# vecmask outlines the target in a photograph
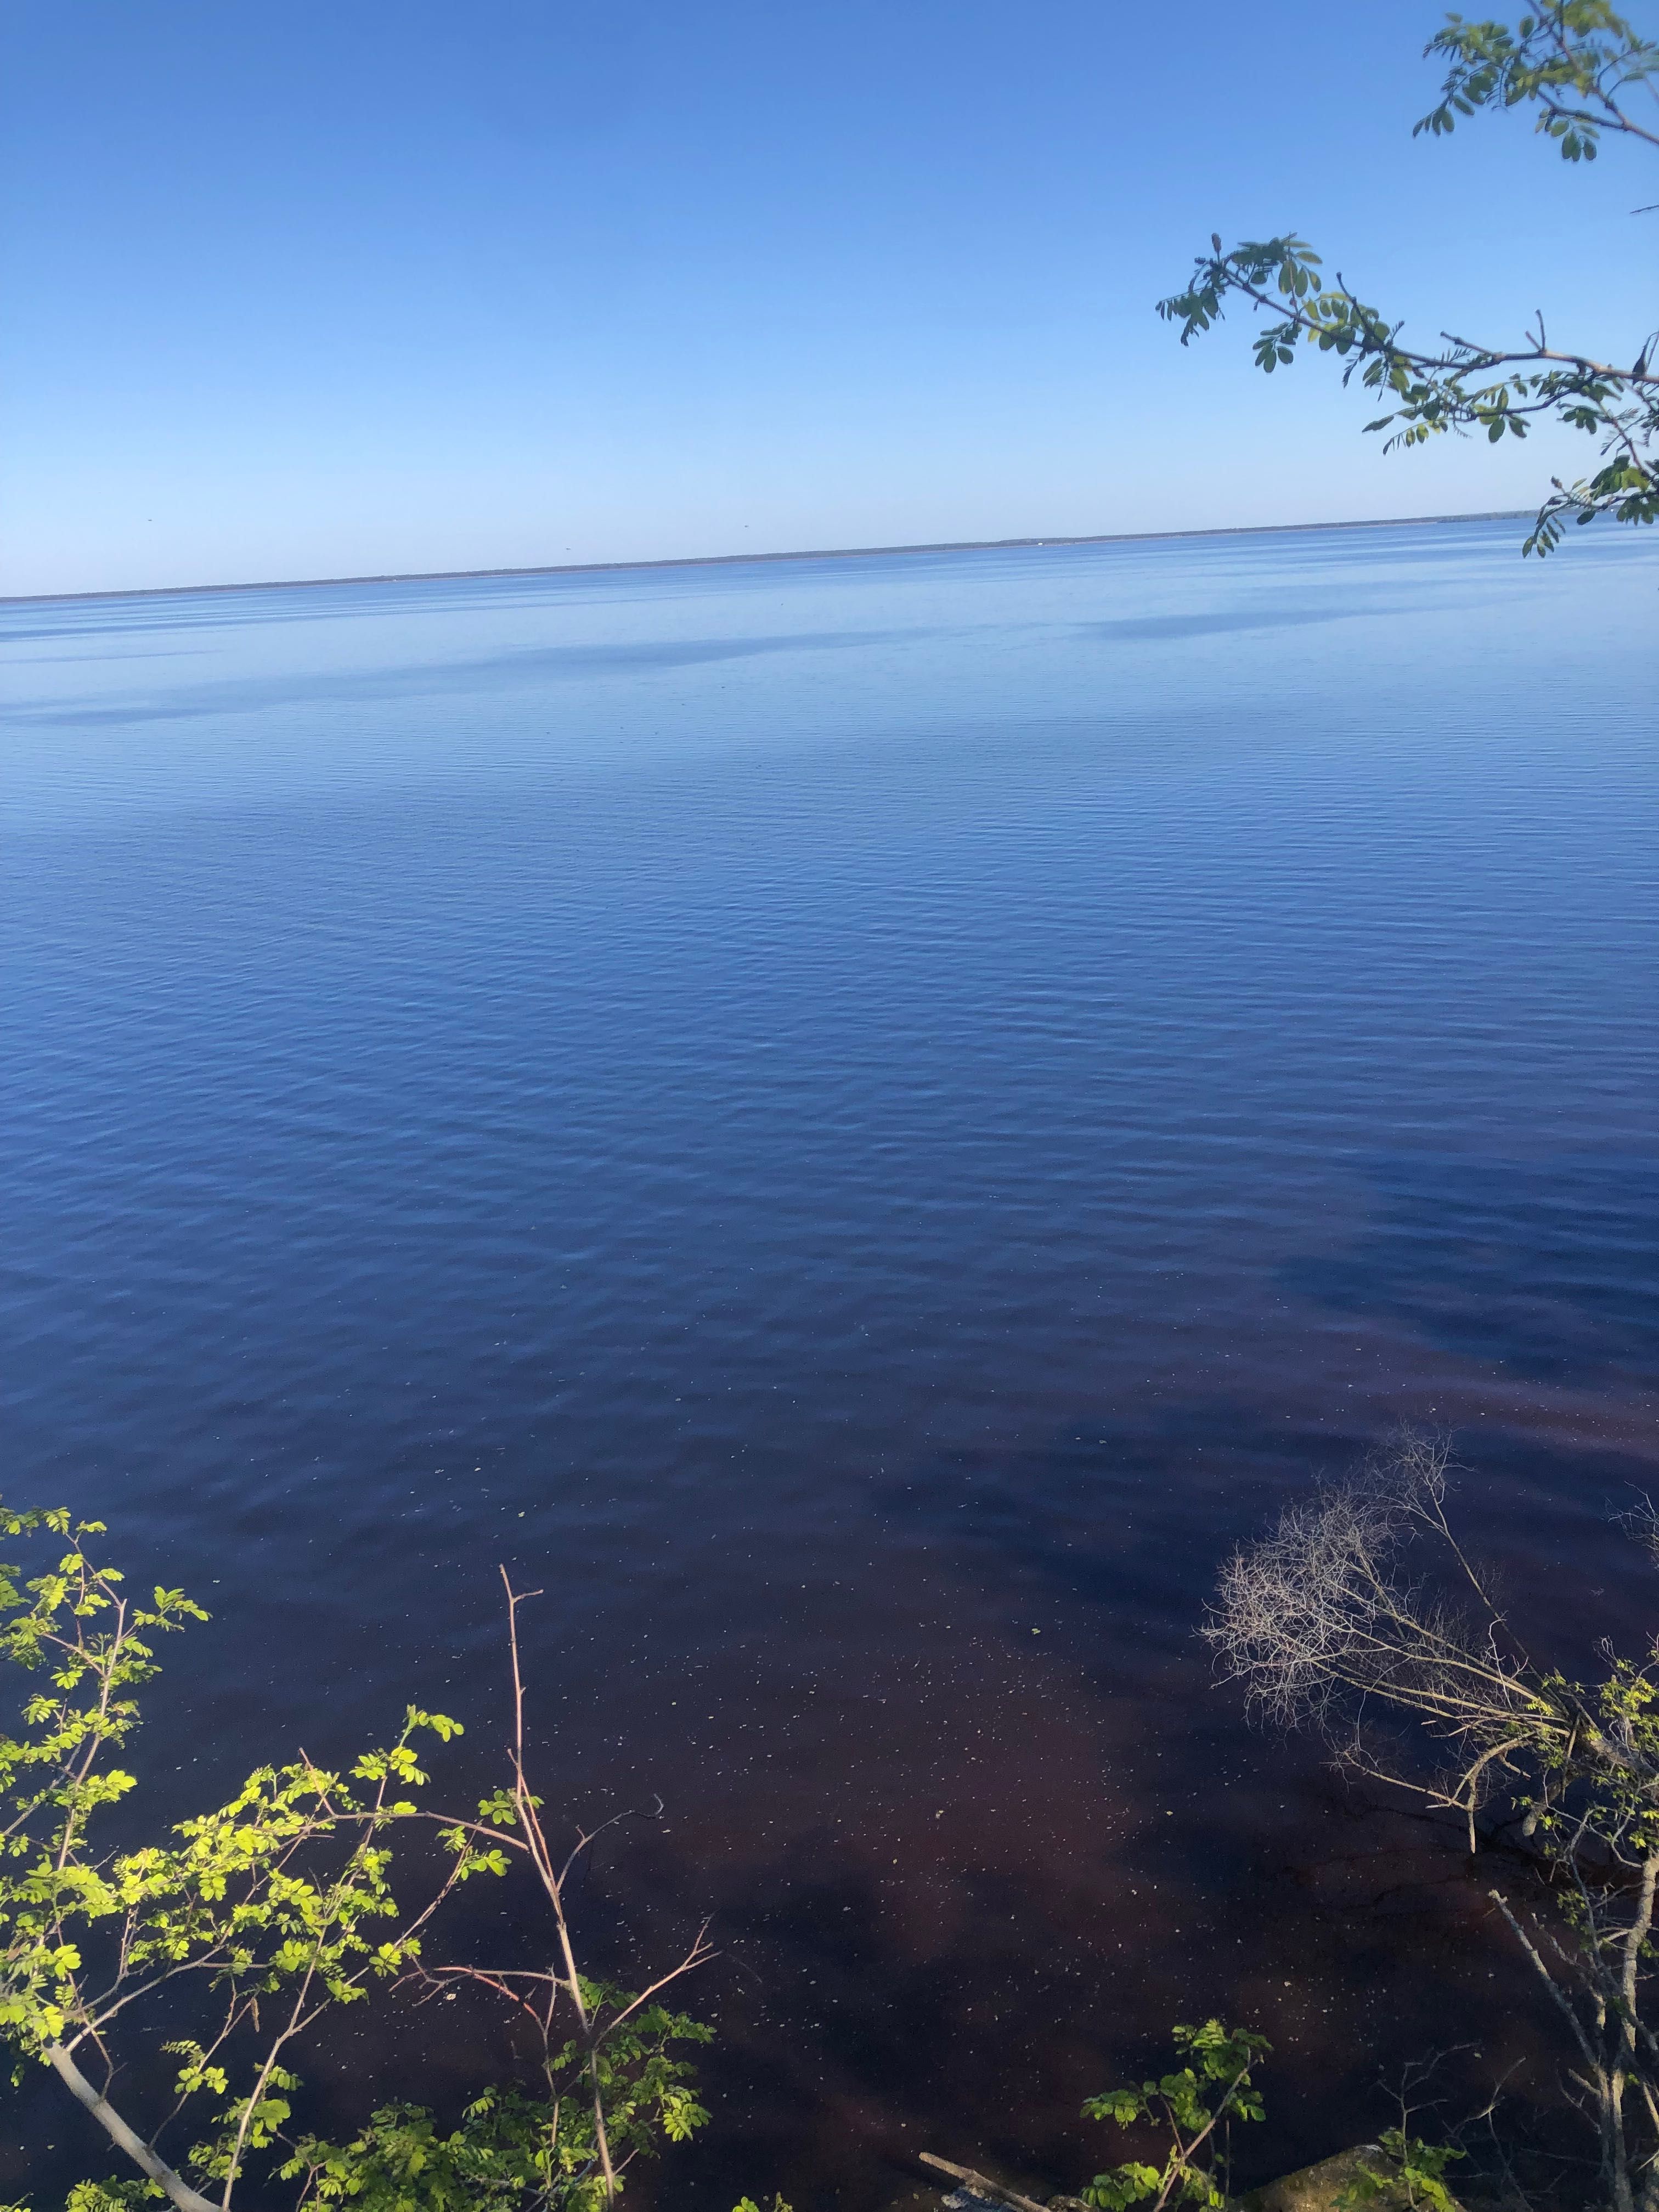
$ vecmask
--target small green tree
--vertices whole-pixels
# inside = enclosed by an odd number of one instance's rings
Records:
[[[1232,2121],[1255,2122],[1263,2118],[1263,2107],[1251,2080],[1252,2068],[1269,2054],[1271,2047],[1264,2038],[1248,2030],[1229,2029],[1213,2018],[1199,2028],[1178,2024],[1172,2032],[1177,2052],[1187,2063],[1161,2077],[1090,2098],[1082,2107],[1084,2117],[1125,2127],[1150,2124],[1168,2136],[1169,2148],[1163,2167],[1131,2160],[1096,2176],[1083,2192],[1084,2201],[1104,2212],[1127,2212],[1127,2208],[1150,2200],[1154,2212],[1173,2204],[1224,2209],[1231,2189],[1231,2132]]]
[[[1320,255],[1300,236],[1289,233],[1226,248],[1216,234],[1185,289],[1158,302],[1158,313],[1180,324],[1182,345],[1220,319],[1235,297],[1271,318],[1252,341],[1257,366],[1269,374],[1294,362],[1298,346],[1334,355],[1387,405],[1365,429],[1388,433],[1387,447],[1413,448],[1441,434],[1483,432],[1491,442],[1526,436],[1533,420],[1552,418],[1601,440],[1602,465],[1571,484],[1555,477],[1522,550],[1544,555],[1559,543],[1568,517],[1583,525],[1603,514],[1632,524],[1659,520],[1659,331],[1646,339],[1629,368],[1551,343],[1541,316],[1518,346],[1493,345],[1442,331],[1440,346],[1425,350],[1401,343],[1401,324],[1358,298],[1340,274],[1328,283]],[[1659,76],[1659,45],[1644,37],[1605,0],[1543,0],[1514,26],[1451,15],[1425,51],[1449,60],[1440,102],[1416,125],[1416,132],[1443,137],[1479,110],[1536,109],[1536,127],[1571,163],[1594,160],[1605,131],[1659,149],[1659,110],[1635,111]]]
[[[264,2200],[299,2209],[349,2202],[367,2212],[591,2212],[613,2204],[628,2165],[705,2122],[681,2048],[708,2040],[710,2030],[658,2001],[665,1986],[710,1955],[702,1930],[679,1963],[644,1991],[628,1992],[581,1973],[565,1907],[566,1885],[592,1834],[556,1859],[526,1772],[517,1593],[507,1588],[514,1720],[508,1780],[460,1820],[426,1808],[419,1743],[461,1733],[453,1719],[410,1706],[396,1736],[335,1771],[307,1758],[257,1769],[228,1802],[133,1850],[100,1849],[99,1819],[137,1786],[134,1773],[117,1763],[140,1722],[137,1692],[157,1674],[155,1641],[208,1617],[182,1590],[157,1589],[147,1605],[129,1600],[119,1572],[92,1555],[102,1523],[73,1522],[67,1511],[0,1510],[0,1536],[50,1543],[52,1558],[38,1574],[0,1565],[0,1656],[36,1680],[17,1735],[0,1734],[0,2033],[21,2074],[33,2062],[49,2066],[136,2169],[131,2179],[80,2184],[69,2212],[109,2212],[147,2197],[168,2200],[181,2212],[232,2212],[239,2185],[252,2177]],[[429,1996],[464,1983],[499,1997],[535,2039],[532,2083],[484,2086],[447,2132],[422,2107],[386,2102],[344,2142],[331,2142],[296,2124],[296,2057],[327,2014],[398,1987]],[[549,1963],[502,1970],[428,1964],[424,1950],[436,1914],[459,1884],[529,1871],[549,1913],[554,1955]],[[176,2063],[170,2093],[118,2108],[109,2094],[131,2033],[155,2015],[174,2025],[182,2008],[198,2027],[163,2045]],[[427,1823],[447,1860],[418,1908],[402,1905],[392,1888],[393,1836]],[[160,2146],[183,2131],[187,2179]]]

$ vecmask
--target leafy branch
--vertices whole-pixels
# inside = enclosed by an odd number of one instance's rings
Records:
[[[1602,131],[1609,130],[1659,147],[1659,131],[1637,121],[1625,103],[1626,94],[1650,86],[1659,71],[1659,48],[1641,38],[1607,0],[1547,0],[1536,12],[1522,15],[1516,30],[1492,20],[1470,23],[1454,12],[1424,51],[1451,60],[1440,103],[1414,126],[1413,134],[1449,135],[1458,120],[1484,108],[1505,109],[1534,103],[1540,110],[1534,130],[1556,140],[1564,160],[1594,161]]]
[[[1423,349],[1401,342],[1402,325],[1358,297],[1340,273],[1328,285],[1321,256],[1293,232],[1224,249],[1215,234],[1185,289],[1158,302],[1159,315],[1180,325],[1182,345],[1223,319],[1230,299],[1271,319],[1251,340],[1256,366],[1268,374],[1293,362],[1300,346],[1339,357],[1346,386],[1355,375],[1387,405],[1364,428],[1387,434],[1384,450],[1414,447],[1441,434],[1524,438],[1534,421],[1545,416],[1600,440],[1602,465],[1571,484],[1554,477],[1522,550],[1544,555],[1560,543],[1567,518],[1583,525],[1602,515],[1631,524],[1659,521],[1659,375],[1652,373],[1659,331],[1644,341],[1630,368],[1551,343],[1541,313],[1519,345],[1496,346],[1442,331],[1438,347]],[[1659,132],[1630,112],[1633,94],[1653,94],[1659,72],[1659,45],[1644,39],[1604,0],[1549,0],[1514,27],[1452,15],[1425,51],[1451,59],[1440,103],[1415,128],[1441,137],[1477,110],[1537,106],[1537,130],[1553,138],[1565,161],[1594,160],[1604,131],[1659,148]]]
[[[1253,2067],[1271,2051],[1266,2039],[1248,2030],[1228,2029],[1213,2018],[1199,2028],[1177,2024],[1172,2031],[1177,2051],[1188,2063],[1156,2079],[1088,2099],[1082,2116],[1124,2127],[1151,2124],[1168,2136],[1169,2148],[1162,2168],[1132,2160],[1096,2176],[1083,2192],[1084,2202],[1103,2212],[1127,2212],[1127,2208],[1150,2200],[1154,2212],[1174,2203],[1202,2206],[1209,2212],[1223,2212],[1230,2195],[1231,2122],[1261,2122],[1264,2109],[1250,2079]]]
[[[1436,2145],[1408,2134],[1405,2128],[1391,2128],[1382,2131],[1376,2147],[1381,2166],[1360,2160],[1353,2182],[1336,2201],[1339,2212],[1364,2212],[1364,2208],[1377,2204],[1389,2212],[1401,2201],[1414,2212],[1461,2212],[1445,2178],[1451,2163],[1466,2156],[1462,2150],[1448,2145]]]
[[[580,1832],[571,1853],[558,1861],[526,1771],[517,1594],[507,1587],[514,1704],[509,1779],[460,1820],[426,1809],[421,1741],[456,1738],[459,1723],[410,1705],[398,1735],[335,1771],[308,1757],[256,1769],[228,1801],[132,1850],[99,1851],[97,1818],[136,1788],[136,1775],[118,1762],[140,1721],[137,1692],[158,1674],[155,1638],[208,1618],[183,1592],[157,1588],[148,1604],[129,1599],[118,1571],[94,1555],[102,1523],[0,1507],[0,1537],[56,1541],[55,1558],[36,1575],[0,1564],[0,1657],[36,1679],[15,1735],[0,1732],[0,2032],[20,2075],[33,2061],[49,2065],[137,2171],[136,2179],[78,2184],[70,2212],[101,2212],[161,2197],[182,2212],[231,2212],[239,2182],[255,2172],[263,2191],[286,2182],[293,2212],[350,2201],[363,2212],[598,2212],[614,2204],[627,2166],[707,2121],[680,2048],[708,2041],[710,2030],[657,2001],[665,1986],[712,1955],[701,1930],[682,1960],[643,1991],[631,1993],[581,1973],[564,1900],[572,1868],[602,1831]],[[462,1983],[494,1992],[538,2031],[537,2084],[484,2087],[447,2133],[420,2106],[383,2104],[349,2141],[337,2144],[296,2126],[297,2052],[329,2012],[401,1987],[419,2001]],[[552,1916],[555,1956],[548,1965],[499,1970],[428,1965],[424,1950],[436,1915],[458,1887],[479,1875],[500,1878],[530,1869]],[[193,2008],[198,2029],[163,2046],[176,2063],[170,2094],[140,2128],[111,2100],[125,2033],[162,2002],[170,2018],[180,2000]],[[447,1858],[416,1908],[402,1905],[392,1888],[393,1836],[413,1822],[435,1831]],[[192,2114],[199,2134],[177,2168],[158,2145]]]

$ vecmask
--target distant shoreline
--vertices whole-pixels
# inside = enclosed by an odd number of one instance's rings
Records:
[[[0,596],[0,606],[60,604],[66,602],[272,590],[336,588],[352,585],[618,573],[659,568],[823,560],[854,560],[905,555],[1080,546],[1252,535],[1404,527],[1530,518],[1532,508],[1297,524],[1225,526],[1203,529],[1043,537],[661,557],[653,559],[423,572],[392,572],[348,576],[257,580],[240,582]]]

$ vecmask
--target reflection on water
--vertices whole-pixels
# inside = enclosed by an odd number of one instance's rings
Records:
[[[216,1609],[158,1691],[152,1743],[191,1750],[145,1794],[164,1820],[266,1746],[340,1752],[414,1695],[472,1723],[451,1766],[458,1795],[491,1767],[501,1731],[496,1560],[548,1589],[529,1624],[550,1795],[581,1812],[664,1796],[666,1826],[624,1831],[592,1877],[594,1942],[625,1906],[635,1961],[716,1914],[716,2127],[666,2170],[660,2199],[714,2207],[780,2185],[800,2209],[882,2204],[916,2148],[1006,2159],[1057,2184],[1095,2169],[1075,2106],[1196,2011],[1247,2014],[1279,2043],[1261,2157],[1284,2165],[1374,2127],[1376,2063],[1479,2030],[1548,2095],[1547,2027],[1442,1832],[1344,1794],[1310,1749],[1245,1736],[1191,1636],[1218,1557],[1283,1497],[1407,1413],[1459,1430],[1471,1520],[1571,1638],[1605,1606],[1634,1631],[1649,1607],[1638,1563],[1609,1557],[1604,1514],[1656,1471],[1654,551],[1608,533],[1540,569],[1504,524],[9,607],[5,1247],[9,1491],[96,1509]],[[404,2062],[444,2091],[489,2051],[483,2022],[435,2046],[423,2015]]]

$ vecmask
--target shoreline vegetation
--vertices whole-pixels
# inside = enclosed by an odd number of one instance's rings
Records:
[[[629,2167],[690,2137],[709,2120],[687,2051],[714,2039],[707,2022],[667,2008],[664,1996],[717,1954],[708,1921],[636,1990],[585,1972],[567,1902],[573,1875],[605,1831],[661,1805],[586,1826],[545,1811],[528,1759],[519,1609],[540,1594],[504,1583],[510,1685],[506,1771],[469,1812],[428,1805],[422,1743],[449,1744],[461,1723],[410,1706],[396,1735],[331,1771],[308,1756],[257,1768],[228,1802],[135,1845],[95,1836],[139,1779],[123,1765],[161,1639],[209,1619],[179,1589],[135,1597],[101,1553],[105,1526],[52,1510],[0,1508],[0,1534],[51,1553],[38,1571],[0,1565],[0,1657],[28,1679],[18,1734],[0,1734],[0,2029],[18,2081],[51,2069],[129,2163],[128,2177],[87,2178],[70,2190],[65,2212],[112,2212],[165,2198],[181,2212],[232,2212],[239,2181],[296,2212],[614,2212]],[[1176,2025],[1169,2070],[1087,2098],[1080,2117],[1123,2132],[1130,2157],[1046,2203],[934,2154],[925,2161],[959,2182],[953,2212],[1364,2212],[1368,2206],[1459,2212],[1448,2169],[1468,2160],[1463,2202],[1515,2212],[1659,2212],[1659,2039],[1643,2016],[1659,1893],[1659,1645],[1635,1662],[1600,1646],[1601,1680],[1580,1682],[1531,1655],[1542,1623],[1509,1617],[1486,1570],[1462,1547],[1447,1506],[1455,1465],[1447,1438],[1401,1427],[1345,1480],[1319,1484],[1223,1565],[1203,1634],[1258,1721],[1313,1732],[1353,1778],[1410,1796],[1468,1836],[1469,1869],[1530,1965],[1561,2035],[1563,2105],[1589,2124],[1594,2156],[1536,2153],[1499,2114],[1504,2084],[1459,2124],[1423,2092],[1444,2052],[1408,2066],[1395,2095],[1399,2120],[1376,2140],[1236,2196],[1233,2137],[1267,2117],[1254,2077],[1271,2047],[1252,2027]],[[407,2013],[460,1997],[464,2034],[494,2011],[508,2027],[512,2063],[448,2118],[366,2081],[356,2133],[332,2140],[304,2125],[301,2054],[352,2007],[395,1998]],[[472,1879],[517,1883],[506,1944],[477,1959],[436,1953],[442,1908]],[[1659,1567],[1659,1513],[1644,1499],[1624,1529]]]

